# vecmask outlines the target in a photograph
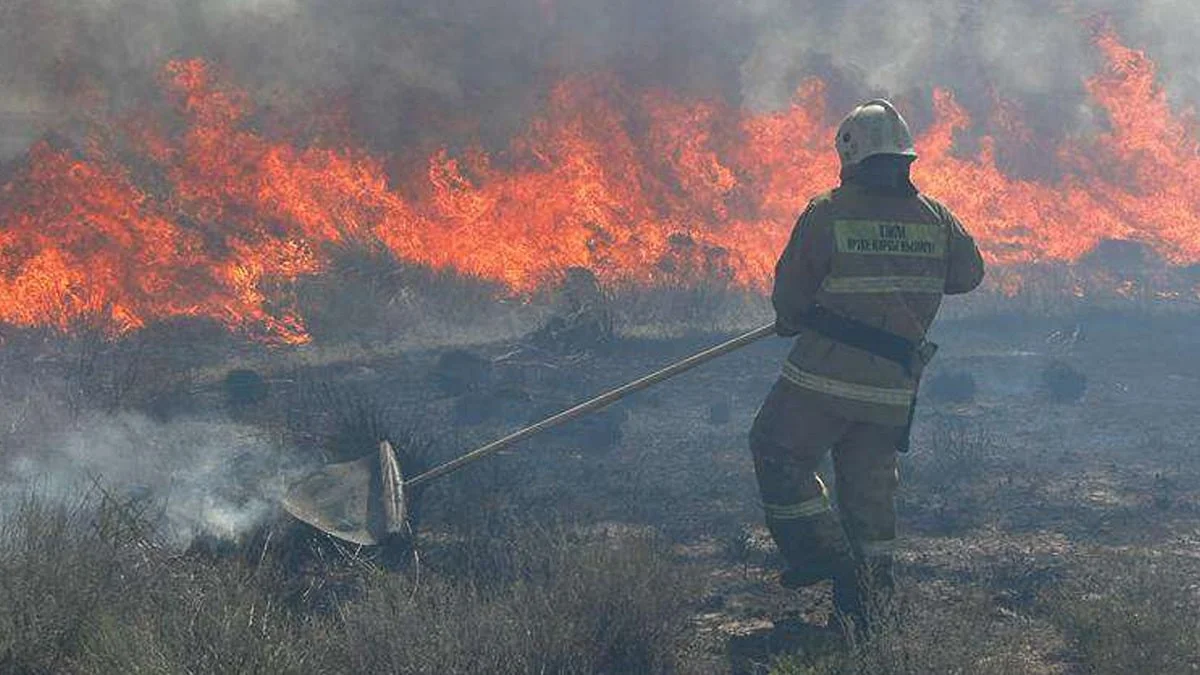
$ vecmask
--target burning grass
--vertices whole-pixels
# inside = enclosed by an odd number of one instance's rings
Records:
[[[742,108],[728,101],[650,88],[605,72],[571,73],[548,87],[538,109],[500,148],[468,133],[438,148],[407,148],[403,158],[376,154],[324,104],[328,92],[308,92],[318,108],[293,110],[256,97],[221,64],[196,58],[162,63],[156,91],[121,112],[106,105],[122,98],[99,90],[78,100],[88,143],[36,142],[0,190],[0,319],[14,325],[68,329],[81,318],[99,317],[110,332],[128,333],[174,318],[201,317],[265,340],[294,345],[388,314],[392,327],[418,316],[445,314],[451,325],[463,303],[413,304],[395,289],[424,284],[429,277],[460,277],[468,300],[497,287],[513,298],[534,294],[574,267],[586,267],[610,287],[689,288],[702,297],[713,282],[746,292],[766,290],[778,252],[808,198],[836,181],[830,87],[817,77],[802,81],[789,104],[768,112]],[[932,90],[932,119],[918,133],[917,182],[950,205],[977,236],[989,262],[1005,272],[994,290],[1011,296],[1039,283],[1025,274],[1029,265],[1055,264],[1054,293],[1032,301],[1057,303],[1067,294],[1081,298],[1092,290],[1141,299],[1179,298],[1194,306],[1197,247],[1197,140],[1191,117],[1168,102],[1154,62],[1102,24],[1092,37],[1100,69],[1081,83],[1101,124],[1088,136],[1069,135],[1050,148],[1017,108],[997,107],[1007,121],[998,127],[973,118],[949,90]],[[1015,158],[1027,153],[1053,160],[1054,176],[1032,179],[1008,170],[996,147],[1010,144]],[[350,284],[363,302],[343,305],[324,300]],[[1146,271],[1149,283],[1123,273],[1130,266]],[[355,339],[373,340],[382,334],[364,328]],[[1074,263],[1099,268],[1096,274],[1079,274]],[[314,137],[296,129],[322,127]]]

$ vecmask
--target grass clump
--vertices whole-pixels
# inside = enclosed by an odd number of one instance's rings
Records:
[[[0,633],[0,672],[33,674],[59,672],[74,654],[102,609],[113,602],[119,575],[118,553],[87,530],[88,516],[81,503],[50,507],[30,498],[17,498],[16,502],[8,506],[0,522]]]
[[[818,644],[807,653],[778,657],[767,671],[772,675],[915,675],[968,673],[972,675],[1009,675],[1020,672],[1031,672],[1030,664],[1022,660],[1021,635],[1006,632],[997,623],[987,599],[980,594],[970,594],[966,597],[948,602],[931,602],[930,598],[903,597],[889,607],[881,608],[880,625],[869,638],[850,634],[837,648]]]
[[[179,561],[142,580],[144,587],[138,590],[132,607],[128,601],[101,610],[78,646],[78,660],[81,672],[164,673],[310,673],[324,670],[326,653],[317,637],[327,620],[306,615],[289,605],[277,591],[279,582],[267,578],[269,571],[240,563],[207,564],[196,561]]]
[[[459,583],[439,576],[414,587],[412,580],[393,575],[372,586],[365,601],[348,608],[346,620],[347,657],[354,672],[523,673],[662,673],[675,671],[677,647],[687,610],[698,595],[695,576],[670,562],[661,544],[653,538],[634,535],[591,535],[550,530],[524,533],[510,543],[508,559]]]

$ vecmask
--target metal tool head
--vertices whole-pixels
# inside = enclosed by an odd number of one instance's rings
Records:
[[[407,530],[404,483],[395,452],[388,441],[381,441],[378,450],[354,461],[328,465],[294,485],[283,501],[283,508],[294,517],[332,536],[360,545],[376,545],[391,536]]]

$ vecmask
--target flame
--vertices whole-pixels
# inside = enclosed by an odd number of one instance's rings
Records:
[[[81,150],[37,143],[0,195],[0,323],[70,329],[77,322],[98,318],[118,334],[175,316],[210,317],[237,331],[290,344],[307,340],[304,323],[282,289],[298,278],[323,272],[329,244],[360,239],[380,242],[401,260],[501,282],[515,294],[529,293],[573,266],[589,267],[606,283],[687,284],[715,277],[761,292],[769,288],[774,262],[807,198],[835,183],[838,166],[830,144],[833,128],[822,81],[805,81],[786,110],[758,113],[660,90],[634,90],[608,73],[573,76],[553,86],[545,107],[503,152],[437,149],[416,169],[398,172],[356,144],[348,130],[307,139],[278,127],[212,66],[200,59],[168,63],[160,80],[170,114],[146,113],[99,131]],[[1049,149],[1065,169],[1059,179],[1038,181],[1008,176],[996,163],[996,137],[982,136],[973,155],[957,154],[954,140],[974,124],[950,91],[934,90],[934,122],[919,135],[916,179],[923,189],[945,201],[974,232],[989,262],[1002,267],[1077,261],[1107,238],[1142,242],[1174,265],[1200,262],[1200,150],[1191,113],[1173,112],[1156,80],[1156,64],[1106,29],[1095,40],[1106,65],[1085,83],[1088,94],[1109,123],[1106,131]],[[1007,141],[1032,142],[1018,110],[998,101],[993,121]],[[1019,275],[1000,275],[997,289],[1019,294],[1024,284]]]

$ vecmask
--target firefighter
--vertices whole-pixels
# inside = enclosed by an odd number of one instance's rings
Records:
[[[906,450],[920,373],[936,347],[924,339],[944,295],[970,292],[981,283],[985,267],[973,239],[946,206],[919,192],[910,180],[909,167],[917,157],[908,124],[888,100],[876,99],[857,107],[840,123],[835,144],[841,163],[841,186],[813,199],[801,215],[778,262],[773,293],[777,334],[796,339],[779,377],[760,409],[751,428],[750,443],[767,526],[787,565],[779,580],[784,587],[797,588],[832,579],[838,621],[864,631],[870,627],[873,610],[887,603],[892,587],[892,551],[897,536],[894,496],[898,486],[897,452]],[[815,469],[830,451],[836,480],[837,511]]]

